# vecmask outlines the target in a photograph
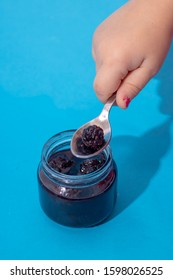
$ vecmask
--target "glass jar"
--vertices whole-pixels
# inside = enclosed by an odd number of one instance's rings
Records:
[[[62,153],[70,152],[70,142],[75,130],[69,130],[57,134],[48,140],[43,147],[42,152],[41,160],[39,164],[37,173],[38,179],[39,193],[40,203],[43,210],[50,218],[56,222],[67,226],[78,227],[88,227],[96,225],[105,220],[111,213],[114,207],[116,199],[117,173],[117,168],[115,163],[112,158],[111,150],[109,145],[103,152],[105,160],[103,165],[95,171],[88,174],[80,174],[70,175],[61,173],[51,167],[49,163],[49,160],[51,156],[57,153]],[[80,160],[74,157],[76,165],[80,165],[79,161]]]

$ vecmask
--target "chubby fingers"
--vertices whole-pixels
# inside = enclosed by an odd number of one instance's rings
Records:
[[[143,66],[140,67],[130,72],[129,73],[122,82],[119,87],[117,91],[116,98],[116,102],[117,106],[121,107],[122,109],[126,109],[133,98],[135,98],[138,94],[151,78],[153,75],[149,69],[148,69]]]
[[[98,98],[101,102],[105,103],[108,98],[116,91],[117,93],[116,103],[120,108],[125,109],[127,108],[130,102],[141,90],[147,83],[151,78],[153,74],[145,64],[140,65],[139,67],[131,71],[128,70],[125,64],[120,63],[115,65],[105,64],[101,65],[98,69],[94,82],[94,89],[96,93]]]
[[[128,73],[129,72],[125,69],[127,68],[122,65],[124,64],[116,65],[116,67],[112,64],[104,63],[104,64],[98,67],[97,65],[97,73],[94,82],[94,89],[96,93],[98,98],[101,102],[105,103],[110,96],[118,89],[122,81]]]

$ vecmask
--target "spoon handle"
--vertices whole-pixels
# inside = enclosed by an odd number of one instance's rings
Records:
[[[116,99],[116,91],[107,101],[103,108],[102,112],[101,112],[100,116],[104,119],[108,118],[109,112],[113,104],[115,103]]]

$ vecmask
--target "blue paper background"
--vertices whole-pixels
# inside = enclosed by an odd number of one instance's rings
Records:
[[[84,229],[77,229],[64,227],[53,222],[42,212],[39,204],[36,175],[36,171],[40,158],[42,146],[48,138],[61,131],[78,127],[98,115],[103,106],[96,97],[92,86],[95,73],[95,67],[91,54],[92,35],[97,25],[111,13],[126,1],[77,0],[73,1],[45,0],[29,1],[15,0],[0,0],[0,129],[1,133],[0,142],[0,259],[173,259],[173,125],[173,49],[171,49],[165,62],[159,74],[150,81],[126,111],[116,108],[112,109],[110,118],[113,131],[111,145],[114,157],[119,169],[118,198],[115,212],[110,220],[100,226]]]

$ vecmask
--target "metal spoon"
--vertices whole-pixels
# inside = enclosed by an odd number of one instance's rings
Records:
[[[109,143],[111,139],[112,131],[111,133],[111,128],[109,120],[109,113],[112,106],[115,102],[116,98],[116,94],[115,94],[109,98],[104,106],[100,115],[99,116],[80,127],[74,134],[71,141],[71,151],[73,155],[79,158],[89,158],[95,156],[101,152],[103,150],[104,150]],[[78,149],[77,144],[77,139],[81,137],[84,129],[92,125],[96,125],[103,129],[105,142],[103,146],[97,151],[93,153],[89,154],[84,154]]]

